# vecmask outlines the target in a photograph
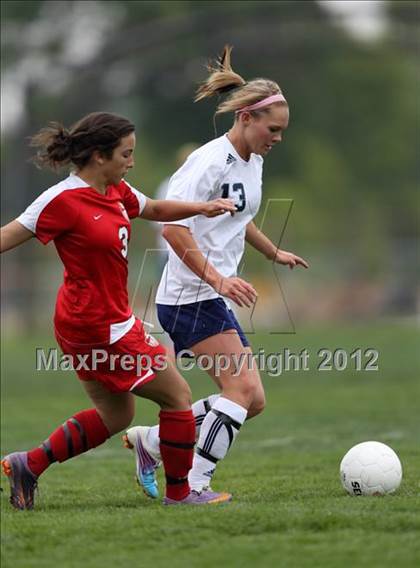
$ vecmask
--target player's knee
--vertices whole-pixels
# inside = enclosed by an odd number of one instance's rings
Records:
[[[255,384],[251,381],[247,375],[243,375],[245,376],[239,378],[236,389],[236,393],[240,398],[244,406],[248,409],[250,408],[254,401],[257,393],[257,389]]]
[[[126,409],[124,411],[116,412],[111,413],[101,417],[102,418],[109,431],[111,436],[116,434],[128,428],[130,425],[134,417],[134,411]]]

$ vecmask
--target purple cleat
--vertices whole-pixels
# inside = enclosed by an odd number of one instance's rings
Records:
[[[9,479],[10,485],[10,502],[13,507],[20,510],[33,509],[34,503],[34,492],[37,487],[37,481],[38,477],[31,472],[27,463],[27,452],[16,452],[8,455],[1,461],[3,472]]]
[[[232,495],[228,493],[223,492],[219,493],[208,490],[204,490],[200,492],[193,490],[184,499],[180,500],[176,500],[166,497],[164,498],[163,503],[165,505],[203,505],[210,504],[225,503],[231,501]]]

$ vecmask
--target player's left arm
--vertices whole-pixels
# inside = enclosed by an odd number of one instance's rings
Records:
[[[287,265],[292,269],[299,265],[308,268],[309,266],[305,260],[295,254],[280,249],[263,233],[258,229],[253,221],[247,224],[245,239],[250,245],[264,255],[267,259],[280,264]]]
[[[201,214],[207,217],[214,217],[229,212],[234,215],[236,209],[232,200],[220,198],[206,202],[187,202],[172,200],[155,200],[148,198],[144,207],[141,213],[141,217],[149,220],[161,222],[177,221]]]

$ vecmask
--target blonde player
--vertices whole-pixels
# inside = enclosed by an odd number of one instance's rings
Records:
[[[223,353],[232,360],[227,368],[218,372],[213,368],[208,371],[222,393],[194,403],[193,407],[198,437],[192,468],[189,475],[190,486],[197,492],[209,492],[211,480],[218,462],[225,457],[245,420],[261,413],[265,404],[264,390],[258,370],[246,365],[237,373],[232,362],[251,353],[249,344],[228,302],[249,307],[255,302],[257,293],[251,284],[236,275],[246,241],[271,261],[291,267],[299,266],[308,267],[306,261],[292,253],[281,250],[259,231],[253,221],[261,202],[263,159],[281,139],[289,121],[288,103],[277,83],[268,79],[245,80],[232,69],[230,62],[231,47],[227,46],[217,64],[209,67],[210,75],[197,91],[195,101],[228,92],[227,98],[218,105],[216,114],[230,112],[235,116],[230,132],[209,142],[194,152],[170,180],[167,198],[181,202],[204,201],[220,197],[233,199],[236,206],[235,216],[226,215],[212,221],[199,217],[164,224],[163,234],[169,244],[169,257],[160,282],[156,299],[159,321],[173,340],[176,354],[188,349],[196,356],[205,354],[214,360]],[[125,437],[126,445],[135,449],[138,479],[148,496],[156,497],[158,493],[154,472],[160,460],[158,428],[135,427],[128,430]]]

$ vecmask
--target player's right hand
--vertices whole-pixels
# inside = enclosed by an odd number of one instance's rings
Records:
[[[246,306],[247,307],[251,307],[256,302],[258,294],[251,284],[250,284],[241,278],[237,277],[232,277],[228,278],[224,278],[221,282],[218,291],[220,294],[232,300],[240,307]]]

